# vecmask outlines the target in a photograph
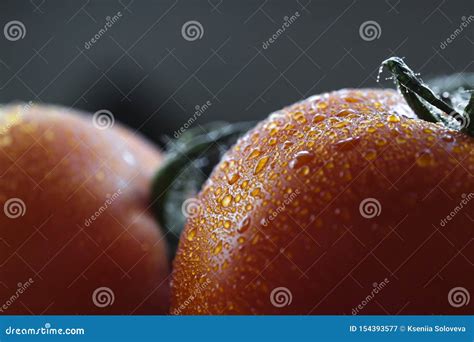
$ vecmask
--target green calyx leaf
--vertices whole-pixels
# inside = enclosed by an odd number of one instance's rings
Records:
[[[408,67],[402,59],[398,57],[391,57],[382,62],[381,69],[387,68],[391,74],[397,87],[405,99],[407,103],[419,118],[429,122],[441,122],[448,128],[461,131],[474,137],[473,93],[469,98],[469,92],[472,91],[474,84],[474,74],[466,73],[453,75],[446,77],[440,77],[424,83],[420,77]],[[463,111],[455,108],[464,107]]]

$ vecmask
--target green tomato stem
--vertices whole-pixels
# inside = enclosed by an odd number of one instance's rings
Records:
[[[474,93],[471,93],[470,99],[464,111],[465,112],[465,116],[467,119],[467,125],[464,129],[466,133],[472,136],[474,136]]]
[[[405,63],[400,57],[391,57],[382,62],[381,68],[386,67],[392,75],[398,88],[408,104],[418,117],[426,121],[435,123],[440,122],[451,129],[460,129],[453,126],[450,122],[427,105],[424,101],[439,109],[447,115],[451,116],[461,123],[467,122],[472,115],[473,108],[472,97],[464,112],[466,113],[459,113],[449,104],[431,90]],[[474,137],[472,123],[470,127],[460,127],[462,131]]]

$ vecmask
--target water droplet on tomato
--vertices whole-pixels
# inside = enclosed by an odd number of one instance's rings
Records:
[[[336,116],[343,117],[350,115],[348,114],[352,114],[356,113],[352,110],[350,109],[346,109],[344,110],[343,110],[337,113]]]
[[[399,117],[396,115],[390,115],[387,117],[387,121],[392,123],[396,123],[400,121],[400,117]]]
[[[305,176],[307,176],[310,172],[310,168],[306,165],[302,167],[300,173]]]
[[[248,217],[241,222],[240,228],[239,226],[238,231],[240,233],[245,233],[243,232],[247,231],[250,226],[251,221],[252,220]]]
[[[299,151],[299,152],[295,154],[294,158],[290,163],[290,167],[294,169],[298,169],[307,164],[314,158],[314,154],[312,152],[306,151]]]
[[[260,150],[256,149],[254,149],[250,154],[247,159],[250,160],[256,158],[261,154]]]
[[[417,153],[416,158],[416,163],[421,167],[426,167],[431,165],[434,164],[434,158],[430,150],[424,150],[421,152]]]
[[[378,146],[383,146],[387,144],[387,140],[384,138],[379,138],[375,139],[375,144]]]
[[[364,158],[370,161],[375,159],[377,155],[377,152],[374,150],[371,149],[367,150],[364,154]]]
[[[318,114],[314,116],[312,122],[314,123],[318,123],[324,121],[326,117],[325,115]]]
[[[196,235],[196,229],[193,229],[189,231],[187,235],[187,240],[189,241],[193,241]]]
[[[345,151],[349,150],[353,148],[359,143],[360,139],[360,137],[353,137],[338,141],[335,145],[340,150]]]
[[[351,103],[356,103],[362,101],[358,98],[352,97],[346,97],[345,100],[346,102]]]
[[[347,126],[348,124],[349,126],[349,122],[347,121],[340,121],[342,122],[338,122],[335,124],[334,125],[335,128],[342,128]]]
[[[213,251],[214,256],[215,255],[219,254],[222,250],[222,241],[219,241],[215,247]]]
[[[444,141],[449,142],[453,142],[454,140],[453,136],[448,134],[443,134],[445,135],[442,135],[441,139]]]
[[[231,185],[235,183],[239,178],[240,177],[238,173],[232,173],[234,174],[229,174],[227,178],[228,178],[228,183]]]
[[[370,133],[374,133],[376,130],[376,128],[372,126],[368,126],[366,129],[367,132]]]
[[[261,192],[261,189],[259,188],[255,188],[255,189],[251,191],[251,195],[255,197],[259,196]]]
[[[227,195],[222,199],[221,204],[223,207],[228,207],[231,203],[233,199],[234,198],[230,195]]]
[[[326,109],[328,106],[329,105],[325,102],[320,102],[315,106],[319,109]]]
[[[254,174],[258,174],[259,173],[263,170],[267,163],[269,159],[269,157],[267,156],[263,156],[258,162],[255,168],[254,173]]]

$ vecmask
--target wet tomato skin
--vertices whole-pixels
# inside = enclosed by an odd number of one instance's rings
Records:
[[[9,304],[1,310],[5,314],[159,314],[168,311],[168,285],[166,280],[169,272],[165,243],[161,232],[148,210],[150,180],[162,160],[160,152],[143,139],[117,124],[104,130],[93,125],[92,116],[59,107],[34,105],[30,108],[22,105],[0,107],[0,202],[3,209],[9,199],[20,199],[24,204],[24,215],[12,218],[0,213],[0,298]],[[10,300],[20,288],[24,289],[16,300]],[[9,214],[18,215],[12,206]],[[99,288],[109,288],[104,292]]]
[[[201,206],[199,214],[189,218],[179,246],[172,276],[171,313],[180,314],[472,314],[472,304],[459,306],[450,304],[449,292],[454,288],[461,287],[472,293],[474,282],[473,276],[474,140],[469,136],[417,119],[398,93],[391,90],[350,90],[346,89],[312,97],[274,113],[238,141],[215,169],[197,198]],[[463,208],[447,220],[446,218],[461,202]]]

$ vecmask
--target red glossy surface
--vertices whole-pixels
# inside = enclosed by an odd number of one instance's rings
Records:
[[[159,228],[148,210],[150,181],[162,158],[160,152],[140,137],[119,126],[101,130],[92,125],[92,116],[87,116],[58,107],[34,106],[26,109],[20,105],[0,108],[0,202],[2,206],[0,216],[0,306],[4,314],[160,314],[168,311],[168,266],[165,241]],[[13,198],[21,199],[25,204],[23,217],[9,218],[3,211],[7,201]],[[19,282],[23,288],[30,278],[34,281],[13,302],[10,298],[17,295]],[[112,292],[95,295],[98,307],[93,299],[94,290],[105,286]],[[19,215],[12,205],[9,214]],[[98,216],[93,222],[90,216]]]
[[[179,314],[473,314],[472,303],[456,308],[448,302],[448,294],[454,287],[463,287],[472,294],[474,287],[473,267],[474,207],[474,138],[416,118],[401,97],[392,90],[342,90],[313,97],[274,113],[239,141],[226,155],[209,179],[198,197],[202,207],[199,214],[189,219],[174,263],[171,313]],[[464,201],[462,208],[446,223],[441,222]]]

